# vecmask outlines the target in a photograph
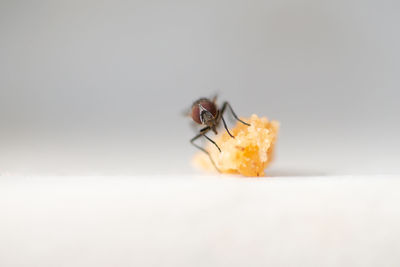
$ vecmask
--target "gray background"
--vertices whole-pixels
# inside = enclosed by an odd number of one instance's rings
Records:
[[[189,159],[195,151],[187,141],[194,135],[188,119],[179,114],[199,97],[219,93],[221,100],[229,100],[239,115],[246,116],[254,113],[278,120],[282,123],[276,164],[271,168],[271,175],[388,174],[400,173],[398,161],[400,154],[398,115],[400,40],[399,27],[399,1],[293,1],[107,1],[0,1],[0,172],[11,174],[82,174],[193,173]]]

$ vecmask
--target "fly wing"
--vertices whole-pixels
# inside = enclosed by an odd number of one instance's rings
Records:
[[[212,96],[212,101],[215,105],[218,97],[218,93],[215,93],[213,97]]]
[[[181,110],[181,115],[185,117],[191,117],[192,108],[191,110],[191,108],[187,108],[183,110]]]

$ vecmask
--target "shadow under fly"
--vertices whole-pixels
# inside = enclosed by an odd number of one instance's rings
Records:
[[[245,125],[249,126],[251,125],[239,119],[235,112],[233,110],[229,102],[225,101],[219,110],[216,103],[217,95],[211,99],[205,98],[201,98],[197,100],[192,104],[191,109],[187,115],[189,115],[195,123],[206,127],[201,128],[198,134],[190,140],[191,144],[202,151],[207,154],[210,160],[217,171],[220,172],[215,162],[208,151],[194,142],[196,140],[201,137],[205,138],[216,146],[220,153],[221,151],[220,147],[211,138],[206,135],[210,130],[217,134],[217,128],[220,124],[221,120],[224,127],[228,134],[233,138],[235,137],[229,131],[223,116],[227,106],[235,119]]]

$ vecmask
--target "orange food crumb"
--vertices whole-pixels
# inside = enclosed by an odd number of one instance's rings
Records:
[[[245,176],[264,176],[264,170],[272,160],[279,127],[279,122],[275,121],[270,121],[265,117],[260,118],[254,114],[249,119],[241,118],[242,120],[251,124],[251,126],[247,126],[239,122],[230,131],[235,138],[230,137],[226,131],[215,140],[215,141],[221,149],[222,153],[211,143],[206,146],[206,150],[210,153],[218,168],[223,173],[232,173],[241,174]],[[198,152],[192,161],[195,165],[203,169],[216,171],[209,158],[204,152]]]

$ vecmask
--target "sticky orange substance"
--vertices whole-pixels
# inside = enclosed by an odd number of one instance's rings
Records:
[[[230,131],[235,138],[230,137],[226,132],[217,136],[214,141],[218,144],[222,152],[219,152],[217,148],[212,144],[207,144],[205,149],[210,153],[218,168],[223,173],[240,174],[246,176],[265,176],[264,171],[273,158],[274,150],[279,128],[279,122],[275,121],[270,121],[265,117],[260,118],[254,114],[249,118],[241,118],[242,120],[251,124],[251,126],[246,126],[239,122]],[[199,152],[194,157],[193,161],[194,165],[205,170],[216,171],[209,158],[205,153]]]

